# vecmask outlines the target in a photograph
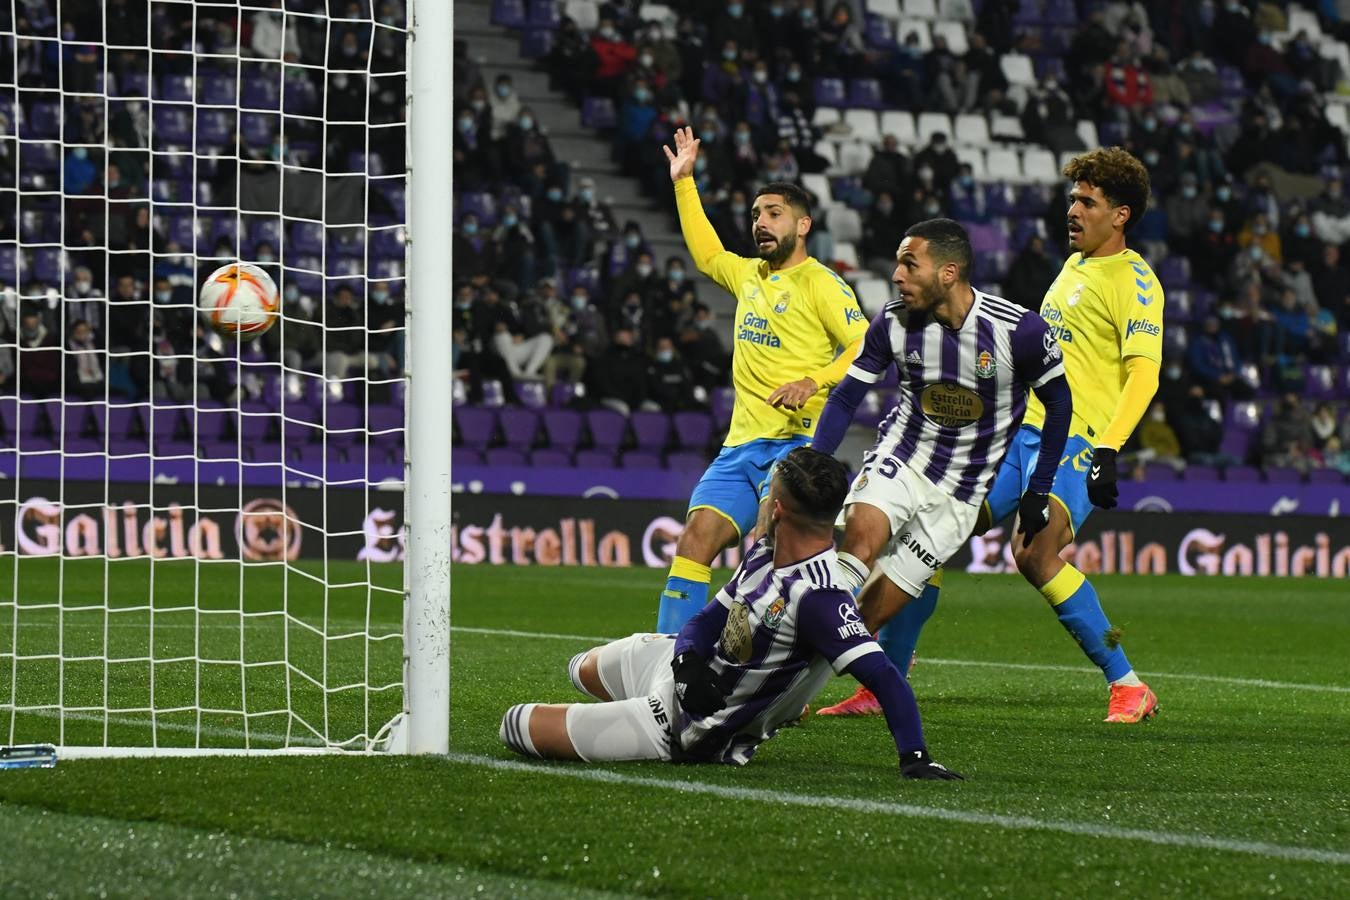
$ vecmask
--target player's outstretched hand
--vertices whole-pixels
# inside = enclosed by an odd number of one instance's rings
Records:
[[[1106,509],[1115,508],[1118,498],[1117,471],[1116,466],[1117,451],[1106,447],[1098,447],[1094,449],[1087,481],[1087,491],[1089,499],[1095,506]]]
[[[675,153],[667,146],[662,146],[670,165],[670,176],[673,183],[693,174],[694,167],[701,141],[693,136],[693,131],[692,127],[687,126],[676,130],[674,135]]]
[[[1018,534],[1024,535],[1024,545],[1030,545],[1036,535],[1049,524],[1049,494],[1028,490],[1022,495],[1019,505],[1019,524],[1017,530]]]
[[[711,715],[726,707],[725,696],[716,682],[716,678],[706,659],[694,652],[688,651],[674,658],[672,662],[676,692],[683,710],[699,717]]]
[[[791,411],[795,411],[803,407],[820,388],[815,381],[807,376],[797,381],[782,385],[767,398],[767,402],[776,408],[785,408]]]
[[[965,780],[963,776],[956,772],[950,770],[930,757],[926,750],[919,750],[906,753],[902,755],[900,766],[902,776],[909,779],[920,780]]]

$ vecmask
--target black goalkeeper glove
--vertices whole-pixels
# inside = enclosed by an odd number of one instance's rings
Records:
[[[1016,533],[1024,535],[1024,545],[1030,545],[1037,534],[1049,524],[1049,494],[1028,490],[1022,495],[1019,505],[1019,525]]]
[[[1106,509],[1114,508],[1117,504],[1118,494],[1116,463],[1117,451],[1106,447],[1096,447],[1093,452],[1087,484],[1088,497],[1095,506]]]
[[[693,651],[686,651],[672,660],[676,692],[683,709],[693,715],[700,717],[712,715],[727,706],[725,697],[707,660]]]
[[[930,757],[926,750],[916,750],[902,754],[900,765],[901,774],[905,778],[917,780],[965,780],[963,776],[956,772],[950,770]]]

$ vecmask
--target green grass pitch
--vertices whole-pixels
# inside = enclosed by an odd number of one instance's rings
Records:
[[[456,568],[453,574],[452,759],[310,758],[64,761],[51,771],[0,771],[0,826],[8,862],[0,866],[0,896],[101,892],[110,896],[868,897],[1345,896],[1350,879],[1350,598],[1343,582],[1105,577],[1095,581],[1133,663],[1160,695],[1162,715],[1139,727],[1106,726],[1104,686],[1034,592],[1015,576],[951,575],[912,676],[934,755],[970,778],[963,783],[902,783],[882,720],[811,720],[776,737],[744,768],[631,764],[598,767],[522,762],[496,741],[500,714],[515,701],[577,701],[566,675],[566,660],[595,641],[649,628],[663,573],[652,570]],[[285,730],[283,669],[267,664],[290,639],[293,670],[314,673],[326,663],[336,682],[397,674],[397,645],[344,638],[321,647],[322,597],[310,577],[278,567],[194,569],[192,564],[155,564],[155,635],[148,630],[149,565],[116,563],[106,602],[120,613],[72,611],[105,600],[103,563],[67,564],[59,589],[53,561],[23,560],[17,577],[24,609],[0,606],[0,654],[85,653],[106,641],[111,654],[139,661],[120,664],[109,694],[131,706],[147,698],[153,668],[158,701],[241,711],[205,716],[203,743],[235,743],[246,721],[257,743]],[[350,587],[334,593],[328,634],[349,634],[368,614],[377,631],[398,629],[398,595]],[[293,695],[298,717],[336,733],[359,733],[387,711],[304,689]],[[195,578],[213,626],[199,638],[209,674],[180,661],[193,613],[175,611],[193,596]],[[68,663],[62,687],[68,706],[101,698],[102,669]],[[49,663],[23,662],[19,702],[51,692]],[[178,711],[158,722],[161,742],[191,742],[196,721]],[[149,716],[121,715],[108,732],[129,740],[149,736]],[[103,724],[88,716],[65,721],[66,737],[101,737]],[[18,738],[34,737],[59,722],[50,715],[18,718]],[[366,577],[365,566],[329,564],[328,580],[352,584]],[[854,687],[845,677],[831,681],[818,703],[834,702]],[[399,569],[375,566],[375,581],[397,588]],[[240,660],[259,663],[240,686]]]

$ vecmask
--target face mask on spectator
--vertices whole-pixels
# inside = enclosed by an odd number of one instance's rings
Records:
[[[373,302],[383,304],[389,302],[389,294],[387,290],[381,289],[373,289],[372,291],[371,298]]]
[[[793,69],[789,68],[786,73],[786,80],[793,83],[799,82],[801,78],[801,71],[798,69]]]
[[[293,302],[299,298],[300,294],[298,287],[290,285],[285,288],[284,297],[286,301]]]
[[[769,14],[772,18],[777,19],[782,17],[784,13],[784,10],[782,6],[778,4],[771,4],[768,9]]]
[[[519,127],[523,130],[529,130],[533,128],[534,122],[531,116],[521,116],[518,121]]]
[[[657,352],[656,357],[657,361],[662,364],[667,364],[672,362],[674,357],[673,351],[664,349]]]
[[[815,13],[813,9],[808,7],[800,9],[800,17],[803,25],[809,25],[814,22],[815,17]]]
[[[1152,132],[1156,130],[1157,126],[1157,120],[1152,117],[1146,117],[1141,124],[1146,131]]]
[[[931,182],[934,176],[934,170],[928,166],[923,166],[919,168],[917,173],[920,180],[926,182]]]
[[[641,239],[638,234],[630,233],[625,235],[625,245],[630,249],[635,249],[640,245]]]
[[[615,41],[617,38],[617,32],[611,27],[607,26],[599,30],[599,34],[601,38],[607,41]]]
[[[732,4],[728,4],[727,9],[727,14],[734,18],[739,18],[743,12],[743,6],[737,2]]]
[[[1225,185],[1217,188],[1216,191],[1216,198],[1222,202],[1227,202],[1231,199],[1232,193],[1231,188]]]
[[[1258,246],[1254,245],[1249,248],[1249,255],[1252,260],[1259,260],[1262,255],[1262,249]]]
[[[738,54],[736,49],[728,48],[723,50],[722,56],[725,61],[732,62],[736,60]]]
[[[1188,122],[1183,121],[1177,125],[1178,132],[1183,135],[1189,135],[1192,131],[1192,125]]]
[[[257,256],[257,262],[266,264],[275,262],[276,256],[271,253],[259,253]]]
[[[635,270],[637,275],[642,278],[650,277],[653,271],[653,267],[650,264],[644,263],[636,265]]]
[[[892,213],[894,206],[892,202],[888,200],[877,202],[877,210],[881,215],[888,216]]]
[[[172,290],[161,290],[155,292],[155,300],[160,303],[168,303],[172,297]]]
[[[931,201],[925,205],[924,210],[926,215],[930,217],[934,217],[939,215],[941,211],[940,205],[937,202]]]
[[[574,309],[579,311],[585,309],[588,304],[588,295],[584,293],[574,293],[571,298],[571,304]]]
[[[751,136],[749,132],[743,131],[737,131],[734,135],[735,143],[739,145],[746,145],[750,143]]]
[[[1182,189],[1182,195],[1188,199],[1194,198],[1197,194],[1197,188],[1193,185],[1185,185]]]
[[[1224,222],[1220,219],[1211,219],[1208,225],[1210,231],[1216,233],[1222,232],[1224,227]]]
[[[1265,235],[1268,231],[1266,224],[1256,224],[1251,227],[1254,235]]]
[[[1182,373],[1181,367],[1177,365],[1169,365],[1165,371],[1165,376],[1170,380],[1175,380],[1180,378]]]
[[[506,98],[512,93],[512,89],[511,84],[503,83],[496,86],[496,92],[499,97]]]
[[[1305,223],[1299,223],[1294,226],[1294,232],[1298,237],[1305,238],[1309,236],[1311,230],[1309,225]]]
[[[506,228],[512,228],[518,224],[518,217],[514,214],[505,214],[502,219],[502,225]]]
[[[644,53],[639,58],[639,63],[642,68],[651,68],[654,64],[654,59],[650,53]]]
[[[695,160],[694,170],[696,173],[701,174],[707,169],[707,159],[701,156]]]
[[[652,96],[650,91],[646,88],[641,87],[634,89],[634,99],[639,103],[645,104],[650,101]]]
[[[580,199],[587,203],[594,201],[594,193],[592,189],[584,188],[578,192]]]
[[[462,224],[462,231],[465,235],[472,236],[477,234],[478,230],[478,222],[467,222]]]
[[[77,147],[72,150],[72,154],[74,158],[82,160],[87,158],[87,149],[83,147]]]
[[[962,174],[958,180],[962,187],[969,188],[973,185],[974,181],[972,174]]]
[[[768,72],[765,70],[756,70],[753,74],[753,78],[756,83],[763,84],[767,82],[768,78]]]
[[[685,277],[685,272],[683,268],[673,268],[668,271],[668,279],[676,283],[682,283]]]
[[[477,113],[481,113],[486,107],[486,101],[480,98],[475,98],[470,101],[471,108]]]
[[[469,117],[461,117],[458,122],[458,127],[461,132],[466,134],[471,132],[474,130],[475,122],[473,118]]]
[[[547,189],[546,195],[549,200],[553,202],[557,202],[561,201],[563,197],[562,189],[555,187]]]
[[[1160,159],[1159,154],[1155,151],[1147,151],[1144,155],[1144,160],[1145,164],[1151,167],[1157,165]]]
[[[74,283],[74,287],[77,293],[82,294],[88,293],[92,287],[91,281],[79,280]]]

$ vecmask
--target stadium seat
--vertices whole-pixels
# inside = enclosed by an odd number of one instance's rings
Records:
[[[1020,118],[1013,116],[995,113],[990,116],[989,125],[989,131],[993,141],[1024,141],[1026,136]]]
[[[834,202],[828,178],[823,174],[801,174],[801,186],[813,196],[817,206],[827,206]]]
[[[575,465],[579,468],[610,469],[615,466],[617,452],[613,449],[589,449],[578,451],[575,455]]]
[[[734,389],[728,386],[722,386],[714,389],[711,393],[711,408],[713,417],[718,427],[726,426],[730,421],[735,399]]]
[[[1042,0],[1021,0],[1014,14],[1014,22],[1019,25],[1032,25],[1039,24],[1043,19]]]
[[[844,142],[840,147],[837,169],[845,175],[860,175],[865,172],[874,154],[873,144],[859,141]]]
[[[843,120],[850,130],[854,140],[874,144],[879,143],[881,136],[877,112],[867,109],[849,109],[844,112]]]
[[[498,418],[496,410],[482,407],[466,406],[457,410],[454,417],[454,423],[460,435],[463,446],[475,449],[484,449],[492,441],[497,429]],[[262,417],[246,417],[245,425],[249,419]]]
[[[985,152],[981,147],[957,147],[955,151],[959,162],[970,165],[973,177],[978,181],[987,180],[988,174],[985,159]]]
[[[842,78],[826,77],[814,79],[813,88],[813,96],[818,107],[842,108],[848,105],[845,84]]]
[[[1028,179],[1047,184],[1054,183],[1060,180],[1059,170],[1055,157],[1051,151],[1040,148],[1029,148],[1024,152],[1022,162],[1024,176]]]
[[[1096,124],[1091,119],[1084,119],[1078,121],[1076,125],[1076,134],[1086,147],[1091,148],[1100,146]]]
[[[669,415],[663,412],[651,411],[636,411],[630,418],[637,449],[647,451],[657,451],[659,468],[659,451],[664,450],[670,438],[671,430],[671,420]]]
[[[923,112],[918,115],[917,126],[917,141],[919,146],[924,146],[928,144],[935,133],[942,133],[951,141],[953,137],[953,127],[951,118],[946,113],[934,112]]]
[[[451,469],[470,466],[482,466],[485,462],[481,451],[460,447],[452,447],[451,452]],[[204,459],[228,459],[227,448],[223,446],[212,447],[210,454],[203,452]]]
[[[958,21],[937,21],[932,24],[932,34],[935,39],[940,36],[944,38],[950,52],[958,56],[964,56],[968,51],[969,45],[966,26]]]
[[[994,180],[1012,183],[1018,183],[1022,181],[1022,174],[1017,152],[1009,149],[996,148],[988,151],[986,155],[986,164],[989,178]]]
[[[859,261],[856,246],[850,242],[836,240],[835,247],[833,255],[835,263],[850,269],[855,269],[859,268]]]
[[[527,28],[522,31],[519,47],[522,58],[530,60],[536,60],[545,58],[552,52],[555,30],[542,28]]]
[[[866,0],[865,8],[868,13],[894,21],[900,20],[902,16],[902,11],[900,0]]]
[[[881,113],[880,128],[883,135],[894,135],[899,143],[904,147],[914,147],[917,143],[917,131],[913,114],[908,111],[888,110]]]
[[[1036,86],[1036,78],[1030,57],[1020,53],[1009,53],[1002,56],[999,61],[1002,73],[1011,86],[1029,88]]]
[[[838,152],[838,148],[833,142],[826,140],[816,141],[813,149],[815,153],[823,158],[827,161],[827,172],[833,172],[839,167]]]
[[[582,421],[581,413],[565,409],[551,409],[543,411],[543,426],[551,448],[558,450],[573,451],[580,440]]]
[[[970,0],[939,0],[938,7],[940,18],[944,20],[954,20],[969,23],[975,23],[975,11]]]
[[[869,13],[864,16],[864,25],[863,36],[865,44],[871,49],[886,52],[894,52],[897,45],[895,38],[895,22],[891,19]]]
[[[968,113],[956,115],[951,136],[953,144],[959,147],[966,146],[984,148],[991,144],[988,121],[983,115]]]
[[[529,454],[530,465],[534,467],[571,467],[573,462],[571,453],[563,450],[546,448],[535,450]]]
[[[672,470],[687,472],[699,472],[706,468],[709,461],[707,456],[703,452],[677,451],[666,455],[666,467]]]
[[[714,424],[712,416],[703,411],[679,411],[672,416],[676,440],[683,449],[702,453],[712,439]]]
[[[659,469],[663,468],[662,454],[657,451],[634,449],[622,454],[620,464],[623,469]]]
[[[537,28],[557,29],[561,24],[561,17],[556,0],[529,0],[526,26]]]
[[[829,207],[825,218],[826,224],[836,241],[845,241],[856,242],[861,240],[863,235],[863,224],[861,216],[858,211],[841,204],[836,204]]]
[[[818,107],[812,117],[812,126],[827,132],[839,125],[842,120],[841,110],[831,107]]]
[[[904,42],[910,34],[914,34],[922,51],[926,54],[932,47],[931,33],[928,22],[920,20],[904,19],[897,27],[897,38],[900,42]]]
[[[888,283],[880,279],[860,279],[854,287],[861,307],[864,313],[869,319],[876,316],[891,298],[892,290]]]
[[[519,28],[525,26],[527,15],[524,0],[493,0],[491,11],[491,22],[495,25],[508,28]]]
[[[871,78],[854,78],[849,80],[848,87],[847,106],[877,110],[884,108],[886,104],[883,98],[880,84],[878,80]]]
[[[935,0],[903,0],[903,18],[908,19],[936,20],[939,16]]]
[[[1309,473],[1309,483],[1315,485],[1333,486],[1345,484],[1347,479],[1340,471],[1334,469],[1324,468],[1314,469]]]
[[[599,25],[599,8],[595,0],[568,0],[564,5],[563,15],[572,19],[580,30],[587,33],[593,32]]]
[[[1297,469],[1286,467],[1273,467],[1265,470],[1264,474],[1267,483],[1288,485],[1301,483],[1304,479],[1303,473]]]
[[[506,447],[488,448],[485,454],[485,464],[493,468],[502,467],[523,467],[527,465],[527,455],[525,451]]]
[[[596,96],[589,96],[583,99],[581,111],[581,124],[587,128],[599,130],[614,128],[617,123],[617,115],[612,99],[608,97]]]

